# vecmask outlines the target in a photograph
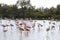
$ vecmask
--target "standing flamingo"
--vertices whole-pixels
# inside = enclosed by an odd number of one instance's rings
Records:
[[[11,31],[14,25],[12,24],[10,24],[11,28]]]
[[[24,25],[23,21],[18,21],[17,25],[20,31],[20,32],[22,36],[22,31],[24,31]]]
[[[47,34],[46,38],[47,36],[47,40],[49,40],[49,38],[48,34],[50,30],[50,27],[46,29]]]
[[[51,24],[51,22],[48,23]]]
[[[40,31],[40,30],[43,26],[43,25],[38,23],[38,31]]]
[[[35,27],[35,23],[34,22],[32,26],[33,30],[35,30],[34,27]]]
[[[14,25],[12,20],[10,18],[9,22],[11,27],[11,31]]]
[[[3,32],[7,32],[6,28],[5,30],[6,26],[7,25],[2,24],[3,30]]]
[[[52,25],[51,30],[55,29],[55,22],[53,22]]]
[[[47,33],[50,29],[50,27],[46,29],[46,31]]]
[[[52,25],[51,30],[55,29],[55,26],[53,26]]]
[[[25,27],[24,27],[26,34],[27,37],[29,33],[31,28],[28,24],[25,23]]]
[[[6,32],[7,32],[7,28],[6,30],[7,26],[6,27],[7,20],[2,20],[2,25],[1,26],[3,27],[3,31]]]

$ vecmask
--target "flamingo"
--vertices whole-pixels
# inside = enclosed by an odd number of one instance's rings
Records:
[[[23,28],[24,24],[22,21],[21,23],[17,22],[17,25],[20,31],[20,32],[22,36],[22,31],[24,31],[24,26]]]
[[[7,32],[6,28],[5,30],[6,26],[7,25],[2,25],[3,27],[3,32]]]
[[[25,27],[25,31],[30,31],[31,27],[27,26]]]
[[[56,26],[53,26],[52,25],[51,30],[56,28],[54,27]]]
[[[7,28],[8,25],[9,27],[8,23],[8,19],[6,17],[5,20],[2,20],[2,25],[1,26],[3,27],[3,31],[6,32],[7,31],[6,27]]]
[[[9,26],[7,23],[6,26]]]
[[[13,27],[14,26],[11,19],[9,21],[10,24],[9,24],[11,27],[11,31]]]
[[[55,23],[52,24],[55,25]]]
[[[20,27],[18,27],[21,32],[25,30],[24,29]]]
[[[31,27],[27,26],[24,27],[26,34],[27,37],[30,31]]]
[[[55,29],[55,23],[55,22],[51,24],[53,24],[51,28],[52,29],[50,30]]]
[[[32,26],[32,27],[34,31],[35,24],[35,22]]]
[[[24,31],[23,27],[24,23],[20,23],[19,26],[20,24],[20,30],[23,31]]]
[[[43,28],[43,25],[38,23],[38,29],[39,31],[42,26]]]
[[[16,22],[16,26],[19,26],[19,22]]]
[[[25,36],[28,36],[29,33],[31,28],[29,24],[26,24],[30,21],[26,21],[22,23],[24,26]]]
[[[10,23],[11,29],[12,31],[12,27],[15,25],[11,24]]]
[[[48,23],[51,24],[51,22]]]
[[[20,23],[20,25],[23,25],[23,23]]]
[[[24,31],[23,27],[22,29],[23,23],[20,23],[19,26],[19,30]]]
[[[46,29],[47,33],[50,29],[50,27]]]
[[[48,40],[49,37],[48,34],[50,30],[50,27],[46,29],[47,34],[46,38],[47,36],[47,40]]]

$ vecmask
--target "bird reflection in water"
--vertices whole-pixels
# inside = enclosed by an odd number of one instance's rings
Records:
[[[2,39],[7,40],[7,32],[4,32],[3,36],[4,38]]]

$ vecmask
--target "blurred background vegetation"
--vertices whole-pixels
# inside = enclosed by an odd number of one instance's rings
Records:
[[[1,4],[0,5],[0,17],[6,17],[13,18],[11,17],[18,18],[27,18],[40,19],[49,19],[53,18],[56,19],[60,19],[60,5],[56,5],[58,6],[55,8],[54,7],[48,8],[42,8],[44,7],[38,8],[36,9],[34,5],[33,7],[30,3],[30,1],[25,2],[27,1],[16,1],[18,2],[14,5]],[[20,8],[17,7],[21,6],[20,7]]]

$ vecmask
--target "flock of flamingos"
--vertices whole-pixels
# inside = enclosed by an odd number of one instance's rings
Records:
[[[37,20],[28,19],[28,18],[24,20],[22,19],[18,19],[14,20],[10,19],[1,19],[0,21],[0,25],[3,29],[2,28],[3,32],[7,32],[8,31],[8,27],[12,28],[10,29],[13,30],[13,27],[16,25],[17,28],[20,32],[22,36],[23,31],[25,31],[27,35],[28,35],[31,30],[35,30],[37,28],[35,28],[36,26],[40,32],[41,30],[44,26],[44,25],[46,22],[44,19],[41,24],[38,20],[37,27],[36,25]],[[48,32],[56,29],[56,25],[55,27],[56,23],[56,21],[53,21],[53,23],[50,19],[48,23],[49,24],[48,28],[47,26],[45,30],[48,34]],[[14,25],[12,21],[16,22],[15,23]],[[60,30],[60,25],[58,27]],[[42,25],[42,23],[43,23],[43,24]],[[46,25],[47,25],[47,24],[46,23]],[[51,26],[50,27],[50,25],[51,25]]]

